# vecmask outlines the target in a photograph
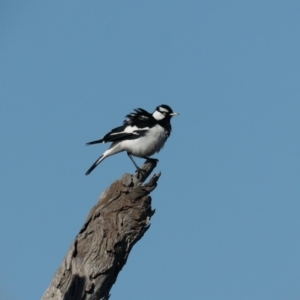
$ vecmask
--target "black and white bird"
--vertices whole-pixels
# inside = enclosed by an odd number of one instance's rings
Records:
[[[127,115],[122,126],[113,129],[101,139],[87,143],[86,145],[91,145],[101,143],[112,142],[108,150],[103,153],[88,170],[85,174],[87,175],[91,173],[105,158],[123,151],[126,151],[129,157],[132,161],[137,169],[140,170],[140,169],[132,157],[134,156],[147,159],[155,153],[159,152],[170,135],[171,133],[171,126],[170,121],[172,117],[178,115],[167,105],[164,104],[157,107],[155,111],[151,114],[140,108],[136,109],[131,113]]]

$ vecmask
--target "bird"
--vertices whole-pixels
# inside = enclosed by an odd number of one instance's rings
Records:
[[[159,160],[150,157],[155,153],[159,152],[163,147],[170,134],[172,129],[170,121],[173,116],[180,115],[173,111],[170,106],[163,104],[156,107],[155,111],[152,114],[141,108],[134,109],[134,112],[126,115],[122,125],[113,129],[109,132],[101,139],[86,143],[86,145],[92,145],[102,143],[113,142],[110,146],[94,163],[87,171],[84,175],[89,175],[102,161],[108,157],[121,152],[126,151],[129,157],[138,171],[142,171],[141,170],[133,159],[133,156],[157,161]]]

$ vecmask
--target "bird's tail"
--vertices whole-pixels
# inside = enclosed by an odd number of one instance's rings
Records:
[[[89,175],[102,161],[107,157],[103,155],[101,155],[95,162],[87,171],[85,174],[85,175]]]
[[[97,140],[86,143],[86,145],[91,145],[99,143],[103,143],[104,142],[103,139],[99,139],[101,140]]]

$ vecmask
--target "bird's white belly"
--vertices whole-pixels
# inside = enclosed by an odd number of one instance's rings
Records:
[[[145,136],[140,137],[136,139],[129,140],[125,140],[120,143],[121,149],[129,152],[135,156],[142,157],[147,157],[152,155],[160,151],[164,145],[164,144],[168,137],[165,131],[161,126],[157,125],[152,128],[149,129]]]

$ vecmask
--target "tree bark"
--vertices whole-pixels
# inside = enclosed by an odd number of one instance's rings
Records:
[[[55,275],[50,285],[43,296],[41,300],[105,300],[109,299],[109,293],[112,286],[115,282],[120,271],[126,263],[129,254],[133,246],[144,234],[150,227],[150,220],[155,211],[151,207],[151,198],[149,195],[155,188],[160,175],[153,175],[147,184],[142,184],[150,174],[156,165],[156,161],[152,160],[147,160],[142,168],[143,172],[133,174],[124,174],[121,179],[114,182],[107,190],[103,192],[98,202],[91,210],[84,225],[77,236],[65,258]]]

